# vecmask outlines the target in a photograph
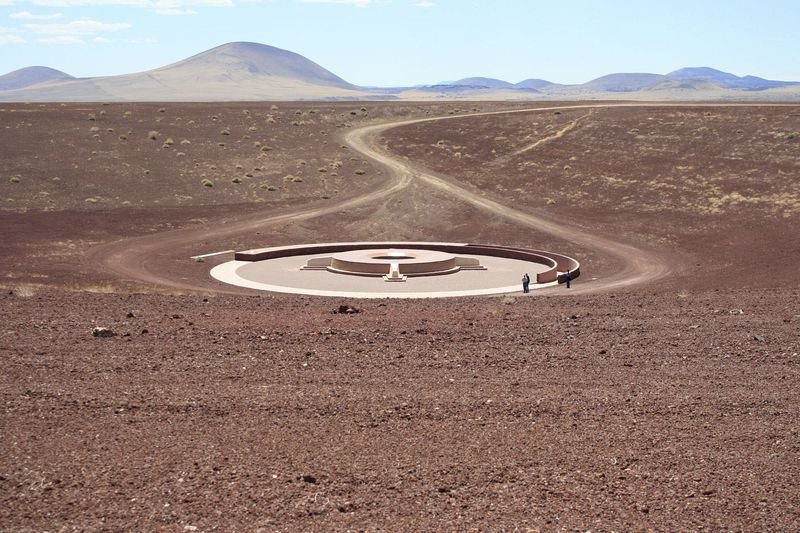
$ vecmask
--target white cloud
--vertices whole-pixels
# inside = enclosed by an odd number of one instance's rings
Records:
[[[193,7],[225,7],[234,5],[233,0],[33,0],[33,4],[40,6],[59,7],[92,6],[123,6],[147,8],[158,10],[159,9],[187,9]]]
[[[27,42],[24,38],[18,35],[10,33],[0,33],[0,45],[15,44],[23,44]]]
[[[298,0],[299,2],[304,3],[319,3],[336,4],[340,4],[351,5],[359,7],[366,7],[374,3],[374,0]]]
[[[274,0],[0,0],[0,6],[24,3],[29,3],[34,6],[56,8],[117,6],[150,9],[161,15],[172,16],[180,15],[184,16],[198,14],[196,8],[207,7],[232,7],[237,3],[261,3],[270,2]],[[62,18],[62,14],[44,15],[38,15],[25,11],[10,15],[14,18],[26,20],[44,20]],[[359,5],[366,5],[376,0],[331,0],[338,3],[349,3]]]
[[[432,1],[427,0],[423,0],[414,4],[416,6],[414,7],[427,8],[431,8],[436,7],[436,3]]]
[[[28,11],[22,11],[20,12],[16,12],[9,15],[11,18],[23,20],[49,20],[61,18],[64,16],[60,13],[47,14],[43,15],[34,14]]]
[[[199,13],[193,9],[169,8],[159,8],[161,9],[156,9],[156,13],[161,15],[172,16],[196,15]]]
[[[70,45],[81,44],[85,44],[85,41],[81,38],[77,36],[69,35],[56,35],[54,36],[37,39],[37,42],[45,44]]]
[[[130,28],[132,24],[122,23],[105,23],[88,19],[83,19],[65,23],[39,24],[32,23],[28,24],[23,24],[24,27],[37,34],[60,36],[90,36],[101,32],[118,31]]]

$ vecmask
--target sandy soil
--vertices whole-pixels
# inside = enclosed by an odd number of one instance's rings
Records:
[[[330,178],[340,193],[323,200],[317,168],[344,153],[344,130],[393,120],[514,108],[518,105],[375,104],[335,105],[353,127],[330,128],[328,145],[320,144],[319,123],[294,126],[292,116],[270,123],[275,177],[303,171],[303,182],[282,182],[275,202],[243,179],[238,185],[220,177],[210,189],[145,136],[169,112],[205,125],[189,144],[202,146],[190,164],[242,172],[261,161],[242,126],[237,150],[211,152],[220,141],[213,115],[245,116],[242,106],[151,106],[135,131],[145,133],[137,148],[122,148],[98,170],[79,170],[99,141],[76,133],[110,115],[123,122],[126,106],[3,106],[1,195],[6,199],[0,222],[14,238],[1,242],[4,293],[0,299],[3,412],[0,416],[0,530],[311,530],[354,529],[797,530],[800,524],[797,502],[800,322],[796,200],[797,128],[797,107],[579,109],[453,119],[386,130],[373,141],[412,175],[406,182],[364,157]],[[260,294],[223,294],[206,272],[214,263],[187,260],[194,252],[366,237],[376,238],[493,242],[563,251],[581,259],[585,276],[572,288],[529,297],[367,302]],[[581,289],[630,268],[625,259],[533,229],[421,178],[426,173],[499,204],[640,249],[674,255],[677,265],[695,266],[652,283],[592,294]],[[98,258],[156,242],[173,244],[129,263],[131,278]],[[147,168],[160,157],[156,181],[137,186],[113,168]],[[41,159],[28,146],[37,139],[70,137],[78,139]],[[84,202],[80,184],[100,184],[108,201]],[[43,187],[55,170],[72,187]],[[348,316],[331,312],[347,302],[362,311]],[[94,326],[112,327],[115,337],[92,337]],[[291,105],[306,116],[319,105]],[[138,279],[143,271],[160,279]]]

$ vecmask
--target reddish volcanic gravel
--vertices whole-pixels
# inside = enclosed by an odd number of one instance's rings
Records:
[[[788,291],[673,293],[643,291],[568,298],[542,296],[422,301],[346,301],[300,297],[224,297],[48,293],[0,298],[3,414],[0,465],[1,530],[142,530],[515,529],[705,529],[796,530],[800,525],[797,502],[800,357],[800,320],[797,288]],[[111,327],[116,337],[92,337],[94,326]],[[345,302],[357,307],[359,314],[333,314]]]
[[[506,205],[551,216],[608,235],[654,246],[667,253],[694,257],[686,263],[700,267],[699,275],[684,282],[707,288],[708,277],[721,278],[736,287],[774,286],[777,278],[799,279],[797,250],[800,246],[800,135],[800,105],[728,106],[698,104],[689,106],[661,105],[561,110],[473,117],[462,116],[449,120],[398,127],[385,132],[389,151],[457,179],[460,183]]]
[[[586,108],[474,117],[475,112],[519,108],[531,103],[344,103],[269,104],[27,105],[0,105],[0,230],[0,396],[0,531],[573,530],[577,531],[800,530],[800,266],[798,166],[798,106]],[[213,281],[207,271],[229,255],[196,262],[190,256],[223,250],[342,240],[418,240],[488,243],[553,250],[579,258],[583,274],[569,291],[562,287],[513,296],[446,300],[366,301],[258,294]],[[344,133],[369,124],[439,115],[458,118],[386,129],[373,140],[394,159],[414,167],[407,184],[392,189],[396,175],[346,144]],[[421,179],[431,171],[481,198],[576,229],[583,240],[550,234]],[[642,262],[645,250],[665,260],[667,276],[612,292],[607,282]],[[629,245],[628,253],[615,255],[591,242],[602,237]],[[111,328],[112,336],[93,336],[95,327]],[[348,304],[358,313],[333,313]]]

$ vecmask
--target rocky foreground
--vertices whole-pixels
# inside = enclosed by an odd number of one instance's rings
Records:
[[[797,289],[679,293],[647,289],[623,293],[575,297],[543,296],[424,301],[352,301],[282,296],[221,297],[20,292],[0,296],[0,391],[3,407],[0,417],[0,529],[7,531],[109,530],[224,531],[242,530],[417,529],[694,529],[797,530],[800,468],[800,312]]]

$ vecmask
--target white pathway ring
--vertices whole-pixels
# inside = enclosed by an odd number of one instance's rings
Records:
[[[372,298],[436,298],[495,295],[521,292],[522,280],[510,286],[508,282],[528,271],[531,275],[530,289],[535,290],[554,286],[567,280],[567,270],[575,277],[580,276],[580,263],[574,259],[554,252],[515,247],[466,243],[385,241],[381,242],[350,242],[303,244],[254,249],[236,252],[233,260],[215,266],[210,272],[211,276],[221,282],[254,290],[329,297]],[[390,257],[392,253],[404,255],[395,262]]]
[[[509,286],[469,290],[458,290],[434,292],[368,292],[324,290],[282,286],[249,280],[238,275],[237,271],[240,267],[251,264],[251,262],[234,260],[215,266],[210,272],[211,276],[219,281],[233,285],[258,290],[289,294],[331,297],[344,297],[364,299],[375,299],[394,298],[405,299],[459,297],[496,295],[521,292],[521,284]],[[559,282],[555,281],[550,283],[538,284],[533,284],[529,287],[533,290],[556,286]]]

